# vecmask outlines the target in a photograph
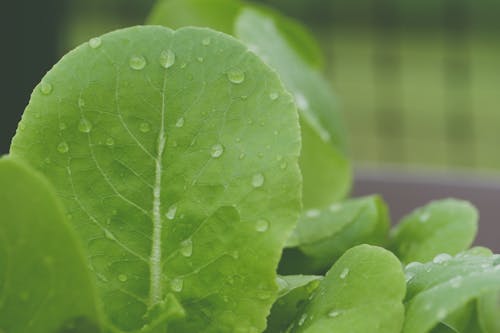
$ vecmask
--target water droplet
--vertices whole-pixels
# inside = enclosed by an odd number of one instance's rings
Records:
[[[159,60],[160,64],[163,68],[167,69],[173,66],[175,62],[176,57],[174,52],[170,50],[163,50],[160,54]]]
[[[109,146],[113,146],[115,143],[114,139],[110,137],[111,138],[107,138],[106,141],[106,145]]]
[[[256,173],[252,178],[252,185],[255,189],[256,188],[262,187],[265,181],[263,174],[259,173]]]
[[[446,309],[439,309],[437,313],[437,316],[439,320],[441,320],[445,318],[447,314],[447,313]]]
[[[24,123],[20,123],[18,127],[18,128],[22,131],[26,129],[26,125]]]
[[[44,160],[45,163],[47,164],[51,164],[51,160],[50,157],[46,157]]]
[[[284,279],[280,277],[277,277],[276,279],[276,283],[278,287],[279,290],[284,290],[288,288],[289,286],[288,282]]]
[[[57,147],[58,152],[62,153],[63,154],[67,153],[69,151],[69,147],[67,143],[65,142],[61,142]]]
[[[274,101],[278,99],[279,98],[279,94],[275,92],[273,92],[269,94],[269,98]]]
[[[211,156],[214,158],[218,158],[222,155],[224,151],[224,147],[220,144],[215,144],[211,149]]]
[[[341,313],[341,311],[334,310],[328,313],[328,317],[333,318],[338,317]]]
[[[298,92],[296,92],[294,97],[295,97],[296,104],[299,109],[304,110],[308,109],[309,107],[309,103],[308,101],[302,93]]]
[[[64,123],[63,122],[59,123],[59,128],[61,131],[66,129],[67,127],[68,126]]]
[[[177,128],[182,128],[184,126],[185,120],[183,117],[181,117],[177,120],[176,125]]]
[[[42,82],[40,86],[40,92],[41,90],[42,94],[47,95],[51,94],[53,87],[50,83],[46,82]]]
[[[183,280],[180,278],[175,278],[171,280],[170,283],[171,290],[175,292],[181,292],[183,288]]]
[[[88,43],[89,43],[89,45],[92,49],[96,49],[100,47],[102,43],[102,42],[101,38],[97,37],[93,37],[95,38],[91,38]]]
[[[329,206],[329,208],[331,212],[337,212],[341,210],[341,205],[336,203],[337,204],[333,204]]]
[[[142,133],[146,133],[150,131],[151,129],[150,125],[149,124],[149,123],[144,122],[142,123],[141,123],[139,128]]]
[[[206,39],[205,37],[202,41],[202,45],[206,46],[210,45],[211,41],[211,40],[208,36]]]
[[[78,97],[78,101],[77,103],[80,108],[83,108],[85,105],[85,101],[84,99],[80,97],[79,99]]]
[[[339,279],[344,279],[348,276],[349,272],[349,268],[344,268],[339,277],[341,278]]]
[[[320,129],[320,136],[323,141],[327,142],[331,140],[331,135],[327,131],[322,129],[321,131]]]
[[[428,221],[430,217],[430,213],[429,212],[426,212],[422,213],[419,217],[419,221],[422,223],[424,223]]]
[[[181,254],[185,257],[191,257],[193,252],[193,243],[191,239],[187,239],[183,241],[182,240],[180,250]]]
[[[79,131],[83,133],[87,133],[91,132],[92,128],[92,125],[90,121],[85,118],[82,118],[79,123],[78,128]]]
[[[166,214],[167,219],[172,220],[175,218],[177,211],[177,206],[178,205],[174,204],[170,206]]]
[[[239,156],[239,159],[242,160],[246,157],[246,154],[242,152]]]
[[[105,238],[106,238],[110,240],[116,241],[116,237],[108,230],[106,229],[104,230]]]
[[[411,271],[407,271],[406,273],[405,271],[405,280],[407,283],[415,277],[416,273]]]
[[[439,254],[433,258],[433,263],[438,264],[440,264],[445,262],[451,259],[452,257],[451,255],[445,253]]]
[[[302,326],[304,324],[306,320],[308,315],[306,314],[302,314],[302,315],[299,320],[298,323],[299,326]]]
[[[271,298],[271,293],[267,291],[260,291],[257,293],[257,297],[261,300],[266,300],[270,298]]]
[[[306,211],[306,217],[313,218],[319,217],[321,215],[321,211],[317,209],[313,209]]]
[[[422,265],[422,263],[418,262],[412,262],[410,263],[405,266],[405,270],[412,269],[418,267]]]
[[[235,84],[241,84],[245,79],[245,73],[242,71],[238,69],[233,69],[228,72],[227,71],[227,76],[230,82],[234,83]]]
[[[257,232],[265,232],[269,229],[269,225],[270,225],[268,221],[264,219],[261,219],[256,222],[256,226],[255,227]]]
[[[204,62],[204,58],[202,57],[197,57],[197,61],[201,63]]]
[[[126,282],[128,279],[127,275],[123,274],[121,274],[118,276],[118,280],[121,282]]]
[[[146,59],[142,56],[132,55],[129,60],[129,65],[131,69],[136,70],[141,70],[145,68],[146,64]]]
[[[181,69],[185,69],[187,67],[187,63],[182,63],[181,65]]]

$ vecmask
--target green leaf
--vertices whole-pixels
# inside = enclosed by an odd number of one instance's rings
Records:
[[[345,152],[344,131],[340,117],[335,107],[336,103],[331,88],[319,72],[310,68],[296,53],[279,30],[273,18],[256,10],[245,8],[236,21],[235,35],[250,46],[250,48],[278,72],[285,85],[294,95],[301,117],[301,122],[303,145],[303,151],[301,157],[301,168],[304,179],[304,192],[303,199],[305,208],[312,208],[323,207],[334,201],[344,198],[350,189],[351,181],[351,167]]]
[[[446,200],[435,201],[414,211],[403,219],[392,231],[392,249],[401,260],[402,262],[407,263],[415,261],[424,262],[429,261],[438,254],[443,253],[454,255],[468,248],[472,243],[475,237],[477,230],[477,226],[478,214],[475,208],[469,203],[465,201],[453,199],[444,199]]]
[[[196,25],[213,27],[235,35],[248,45],[250,49],[277,70],[286,87],[293,93],[301,115],[302,143],[302,152],[300,164],[304,180],[304,190],[303,201],[306,208],[323,207],[334,201],[344,198],[350,189],[352,178],[351,166],[346,153],[345,135],[341,120],[336,108],[336,101],[328,83],[315,68],[321,61],[317,55],[321,53],[314,40],[302,26],[265,7],[245,5],[241,2],[232,0],[176,0],[159,2],[148,22],[152,24],[158,24],[177,27],[177,26]],[[228,17],[233,20],[235,27],[229,27]]]
[[[53,189],[43,177],[15,159],[3,157],[0,161],[0,210],[2,215],[0,225],[0,331],[11,333],[24,333],[28,332],[45,333],[65,332],[82,333],[100,333],[101,322],[93,279],[87,268],[88,265],[80,244],[66,221],[63,209]]]
[[[472,330],[466,327],[474,327],[475,319],[460,318],[460,316],[470,316],[470,312],[462,310],[470,302],[488,293],[500,290],[500,266],[495,263],[496,256],[475,255],[465,252],[454,257],[444,254],[436,256],[432,262],[424,264],[418,263],[411,263],[405,269],[408,282],[408,288],[406,298],[407,314],[403,333],[423,333],[428,332],[441,322],[463,323],[457,326],[457,332],[477,332],[477,328]],[[457,316],[457,311],[462,311],[462,314]],[[449,319],[450,314],[453,320]]]
[[[172,292],[186,312],[186,320],[169,324],[169,332],[226,332],[264,330],[267,316],[277,291],[275,270],[284,244],[294,226],[300,210],[301,179],[298,164],[300,137],[297,113],[291,97],[284,89],[276,74],[232,37],[206,29],[187,28],[176,31],[157,26],[127,28],[92,40],[64,57],[46,76],[35,90],[11,149],[13,154],[24,158],[46,174],[55,185],[66,205],[98,279],[98,288],[109,319],[115,327],[123,331],[136,331],[151,323],[157,308]]]
[[[341,257],[329,271],[320,285],[314,292],[312,298],[305,307],[302,314],[290,328],[288,332],[295,332],[322,333],[326,332],[347,333],[399,333],[403,324],[404,314],[404,308],[402,303],[405,293],[405,278],[399,261],[392,253],[381,248],[367,245],[360,245],[349,250]]]
[[[292,235],[288,241],[280,263],[280,273],[284,274],[301,273],[307,274],[325,272],[345,251],[356,245],[367,244],[384,246],[387,241],[389,226],[389,218],[386,205],[379,196],[368,196],[330,205],[327,209],[320,210],[314,209],[306,211],[301,217]]]
[[[277,283],[280,288],[278,298],[272,307],[271,312],[268,318],[268,323],[265,333],[272,333],[285,332],[288,327],[296,317],[303,305],[320,283],[322,276],[291,275],[292,276],[279,276],[277,279]]]
[[[500,332],[500,319],[499,315],[500,311],[500,291],[486,294],[479,298],[477,307],[479,322],[482,329],[483,333],[496,333]]]

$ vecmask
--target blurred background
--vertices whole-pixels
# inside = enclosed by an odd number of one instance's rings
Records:
[[[483,219],[498,226],[496,209],[500,201],[500,33],[500,2],[496,0],[355,0],[260,0],[305,23],[316,36],[325,53],[326,73],[339,100],[349,136],[350,148],[357,170],[354,194],[382,193],[394,208],[395,217],[436,197],[456,196],[470,200],[480,208]],[[0,123],[0,153],[7,153],[10,140],[33,88],[51,66],[67,51],[92,37],[114,29],[143,23],[154,1],[150,0],[21,0],[7,3],[4,13],[16,13],[4,19],[8,26],[15,27],[19,34],[9,36],[10,52],[3,52],[8,64],[3,81],[11,83],[7,96],[3,96],[4,106]],[[500,251],[500,245],[494,234],[485,230],[480,237]]]
[[[326,72],[339,99],[347,128],[352,156],[361,165],[395,164],[404,168],[421,166],[444,170],[462,168],[486,171],[500,171],[500,155],[496,152],[500,141],[500,65],[500,41],[498,37],[500,30],[500,2],[492,0],[423,0],[417,1],[399,0],[260,0],[302,21],[314,32],[324,50],[326,60]],[[46,71],[68,50],[96,35],[118,28],[142,23],[154,2],[149,0],[47,0],[42,3],[32,0],[22,0],[14,3],[22,17],[22,38],[16,38],[17,47],[12,61],[23,65],[14,67],[10,82],[17,82],[9,97],[8,114],[2,116],[0,152],[5,153],[21,113],[28,101],[30,92]]]

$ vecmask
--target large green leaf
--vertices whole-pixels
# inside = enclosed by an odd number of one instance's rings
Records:
[[[318,208],[345,197],[351,187],[351,166],[346,153],[345,135],[330,86],[315,67],[318,51],[307,54],[311,50],[315,50],[316,43],[300,25],[266,8],[246,5],[238,1],[228,0],[174,0],[172,1],[161,1],[153,11],[149,23],[176,26],[197,25],[221,28],[226,32],[233,34],[247,44],[249,48],[275,69],[276,69],[288,90],[293,93],[301,116],[302,142],[302,152],[300,164],[304,179],[304,191],[303,200],[305,208]],[[234,27],[229,26],[228,17],[234,21]]]
[[[301,308],[319,284],[323,276],[293,275],[289,276],[281,276],[277,278],[277,283],[280,288],[278,298],[272,307],[271,312],[268,318],[268,323],[265,333],[280,333],[285,331],[294,320],[300,312]]]
[[[465,201],[453,199],[444,199],[446,200],[435,201],[414,211],[410,214],[402,219],[400,223],[392,230],[392,248],[402,262],[407,263],[415,261],[424,262],[429,261],[438,254],[443,253],[454,255],[468,248],[472,243],[475,237],[477,230],[477,226],[478,214],[475,208],[469,203]]]
[[[331,204],[328,208],[320,210],[316,209],[308,210],[301,216],[294,232],[287,242],[287,247],[284,251],[280,264],[280,274],[296,274],[300,273],[307,274],[325,272],[346,251],[356,245],[365,244],[378,245],[382,246],[386,245],[389,228],[389,218],[386,205],[379,196],[370,196],[362,198],[352,199],[344,202]]]
[[[273,17],[253,9],[245,8],[239,16],[236,22],[235,35],[250,46],[253,51],[260,56],[270,65],[277,70],[286,87],[294,94],[295,100],[301,116],[301,122],[303,145],[303,152],[301,156],[301,167],[304,177],[304,207],[309,208],[323,207],[334,201],[341,199],[349,192],[351,183],[351,171],[350,164],[345,152],[344,132],[331,88],[319,72],[310,68],[297,54],[278,28]]]
[[[403,324],[404,314],[403,300],[405,293],[405,278],[399,260],[390,252],[381,248],[368,245],[360,245],[349,250],[337,261],[314,292],[312,297],[299,317],[289,329],[290,332],[322,333],[326,332],[347,333],[399,333]]]
[[[424,264],[415,262],[408,265],[405,270],[408,282],[408,288],[406,297],[407,309],[405,324],[403,333],[426,333],[441,323],[452,323],[458,332],[478,332],[476,317],[468,319],[471,315],[475,316],[471,309],[467,310],[468,304],[486,294],[500,290],[500,265],[496,265],[496,256],[475,255],[470,252],[466,252],[453,257],[446,254],[441,254],[435,257],[432,262]],[[491,304],[482,304],[487,307],[486,312],[492,311]],[[471,325],[476,328],[471,330]]]
[[[83,241],[94,272],[98,278],[98,288],[110,321],[122,331],[136,331],[157,320],[158,306],[173,292],[186,311],[186,320],[168,326],[172,332],[226,332],[264,330],[266,318],[277,291],[275,270],[285,241],[295,225],[300,207],[301,180],[298,162],[300,143],[298,116],[291,97],[284,89],[276,74],[242,44],[231,37],[208,29],[188,28],[175,31],[166,28],[149,26],[125,29],[91,40],[66,56],[50,71],[35,90],[12,146],[12,154],[23,157],[46,174],[55,185],[68,208],[74,226]]]
[[[0,331],[8,333],[24,333],[28,332],[45,333],[100,333],[101,322],[93,278],[87,269],[88,265],[80,244],[67,223],[63,209],[53,189],[45,179],[18,161],[11,158],[1,158],[0,163],[0,210],[2,215],[0,219]]]

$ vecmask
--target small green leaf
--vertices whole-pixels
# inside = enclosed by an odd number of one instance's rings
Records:
[[[322,207],[334,201],[344,198],[350,189],[351,181],[351,169],[346,153],[346,147],[344,131],[340,117],[335,107],[336,103],[332,90],[326,81],[319,72],[309,67],[306,62],[301,59],[278,28],[273,17],[253,9],[245,8],[236,20],[235,35],[243,41],[268,64],[277,70],[286,87],[293,93],[301,118],[303,149],[301,157],[301,168],[304,179],[304,192],[303,199],[305,208],[313,208]]]
[[[302,313],[290,328],[289,332],[299,333],[303,332],[314,333],[334,332],[339,333],[399,333],[403,324],[404,314],[404,308],[402,302],[405,292],[405,278],[399,260],[390,252],[381,248],[367,245],[360,245],[349,250],[335,263],[313,294],[312,298],[305,307]]]
[[[28,332],[45,333],[65,332],[84,333],[99,333],[101,324],[93,279],[88,270],[88,265],[80,244],[67,223],[63,209],[53,189],[45,179],[22,163],[11,158],[1,158],[0,163],[0,210],[2,215],[0,225],[0,331],[11,333],[24,333]]]
[[[404,218],[391,232],[392,238],[392,248],[402,262],[407,263],[415,261],[424,262],[429,261],[438,254],[443,253],[454,255],[468,248],[472,243],[475,237],[477,230],[477,226],[478,214],[475,208],[468,202],[454,199],[446,199],[432,202],[425,206],[416,210]]]
[[[500,291],[487,294],[480,297],[478,301],[477,309],[478,313],[478,319],[483,332],[484,333],[496,333],[500,332]]]
[[[474,255],[466,252],[453,257],[442,254],[435,257],[432,262],[424,264],[415,262],[408,265],[405,270],[408,282],[408,288],[406,297],[407,311],[407,317],[404,328],[403,333],[424,333],[428,332],[441,322],[455,322],[457,332],[469,332],[468,327],[476,327],[475,318],[469,319],[463,317],[470,316],[470,312],[464,309],[468,303],[489,292],[500,290],[500,266],[495,264],[496,256]]]
[[[279,291],[278,298],[272,307],[271,312],[268,318],[268,323],[265,333],[274,333],[285,332],[288,327],[296,317],[302,307],[309,298],[312,293],[317,287],[323,277],[321,276],[316,276],[297,275],[293,276],[279,276],[277,279],[277,283],[280,289]]]
[[[173,294],[186,312],[186,320],[168,324],[171,332],[224,332],[264,330],[266,318],[277,292],[275,279],[282,248],[299,215],[301,190],[298,160],[300,149],[300,132],[297,113],[292,98],[284,89],[276,73],[234,38],[208,29],[186,28],[176,31],[156,26],[124,29],[99,37],[99,43],[91,42],[81,46],[63,58],[44,78],[33,94],[11,148],[13,154],[24,158],[41,171],[53,182],[64,201],[98,280],[98,289],[108,317],[116,329],[134,332],[153,323],[156,307],[168,301],[169,294]],[[49,94],[42,87],[49,83],[52,88]],[[277,92],[281,98],[274,100],[268,96]]]
[[[340,203],[335,203],[322,210],[314,209],[308,210],[303,213],[295,230],[288,242],[280,263],[280,273],[285,274],[302,273],[307,274],[324,272],[346,251],[355,245],[366,244],[384,246],[387,241],[389,226],[389,218],[386,205],[378,195],[344,201]]]

